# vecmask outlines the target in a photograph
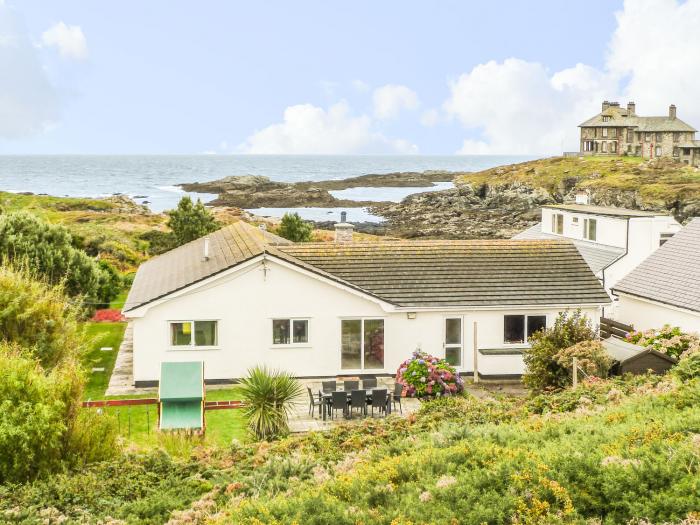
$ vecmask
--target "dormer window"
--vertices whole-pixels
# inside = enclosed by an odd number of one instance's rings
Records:
[[[605,114],[602,118],[603,122],[609,122],[610,120],[610,116],[606,115]]]

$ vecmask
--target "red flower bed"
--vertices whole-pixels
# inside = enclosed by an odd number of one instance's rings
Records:
[[[96,311],[92,318],[92,321],[99,322],[121,322],[125,320],[120,310],[116,309],[101,309]]]

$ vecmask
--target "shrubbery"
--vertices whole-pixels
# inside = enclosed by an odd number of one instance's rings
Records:
[[[602,343],[597,340],[585,340],[566,348],[560,350],[555,354],[554,359],[561,367],[571,369],[574,357],[577,358],[578,367],[586,374],[590,376],[606,377],[613,361],[607,353]]]
[[[2,343],[0,348],[0,441],[0,482],[21,481],[43,476],[62,469],[65,464],[74,467],[81,466],[90,461],[102,460],[112,456],[116,450],[114,421],[106,416],[98,417],[80,412],[83,379],[78,368],[69,360],[47,372],[39,364],[26,350]]]
[[[415,351],[411,357],[400,365],[396,374],[396,381],[404,386],[406,395],[410,397],[418,397],[452,395],[462,392],[464,388],[464,383],[454,367],[449,364],[445,359],[437,358],[420,351]]]
[[[51,367],[68,357],[83,350],[84,344],[82,332],[78,322],[80,310],[63,295],[61,286],[52,286],[48,283],[36,280],[25,270],[12,269],[6,266],[0,266],[0,340],[22,346],[38,358],[44,367]]]
[[[282,218],[280,223],[275,230],[276,234],[284,238],[294,242],[307,242],[311,240],[313,229],[313,225],[310,223],[303,220],[298,213],[294,212],[295,213],[285,213]]]
[[[105,263],[101,264],[76,247],[71,235],[64,226],[50,224],[27,212],[15,212],[0,215],[0,264],[26,265],[38,276],[43,277],[52,284],[62,284],[66,293],[72,296],[83,296],[88,306],[97,303],[107,303],[119,293],[121,283],[118,274]]]
[[[543,331],[537,332],[530,337],[531,347],[525,350],[523,355],[526,371],[523,377],[523,382],[532,392],[541,392],[547,390],[565,388],[570,382],[570,367],[562,366],[555,358],[559,352],[578,343],[595,339],[597,334],[589,319],[578,310],[572,313],[566,312],[561,313],[557,318],[554,325]]]
[[[195,204],[189,196],[184,196],[179,202],[177,208],[166,212],[169,217],[167,225],[172,231],[173,247],[182,245],[208,234],[221,228],[212,214],[198,198]]]
[[[660,329],[653,329],[645,331],[636,331],[628,334],[627,341],[649,349],[655,350],[677,359],[684,355],[700,352],[700,336],[697,334],[691,334],[685,333],[678,327],[672,327],[669,325],[665,325]]]

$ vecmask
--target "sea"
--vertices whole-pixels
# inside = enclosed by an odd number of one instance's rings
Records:
[[[79,197],[101,197],[124,194],[158,212],[173,208],[182,196],[187,194],[178,185],[190,182],[203,182],[236,175],[262,175],[276,181],[286,182],[336,180],[363,175],[434,170],[459,171],[477,171],[500,165],[530,160],[535,157],[499,155],[428,156],[424,155],[391,156],[279,155],[9,155],[0,156],[0,191]],[[412,193],[441,190],[451,187],[451,183],[440,183],[433,187],[409,188],[354,188],[332,192],[337,198],[398,202]],[[337,220],[340,211],[347,211],[349,222],[382,221],[363,208],[296,208],[301,216],[308,220]],[[280,217],[289,208],[257,208],[249,211],[262,216]],[[190,194],[206,203],[217,196],[210,194]]]

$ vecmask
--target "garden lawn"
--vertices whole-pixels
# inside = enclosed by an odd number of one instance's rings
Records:
[[[85,327],[86,334],[92,341],[89,352],[83,357],[88,376],[84,395],[84,399],[99,399],[103,398],[113,370],[117,355],[127,323],[104,323],[86,322]],[[92,372],[92,368],[105,368],[104,372]],[[101,347],[111,347],[112,351],[102,351]]]

